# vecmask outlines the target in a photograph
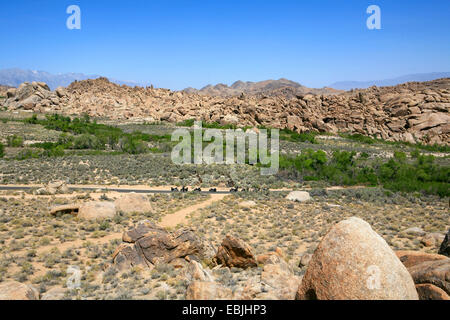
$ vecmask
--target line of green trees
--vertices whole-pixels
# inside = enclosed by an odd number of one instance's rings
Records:
[[[36,115],[23,121],[32,124],[39,124],[48,129],[62,132],[57,142],[50,142],[38,143],[31,145],[31,147],[44,149],[42,156],[60,156],[64,155],[64,150],[68,149],[83,150],[109,150],[132,154],[140,154],[150,152],[161,152],[156,148],[149,148],[146,142],[165,142],[170,141],[170,135],[152,135],[139,132],[126,133],[121,129],[116,127],[103,124],[99,124],[94,120],[92,122],[87,114],[81,118],[71,118],[56,114],[54,115],[47,115],[45,119],[38,119]]]
[[[412,152],[409,159],[404,152],[395,152],[394,157],[388,160],[378,159],[368,159],[368,155],[363,153],[357,157],[356,152],[340,151],[335,151],[329,158],[325,152],[320,150],[316,151],[309,149],[294,157],[280,156],[280,169],[295,172],[298,177],[306,181],[326,181],[338,185],[355,185],[360,184],[372,186],[381,185],[388,190],[410,192],[419,191],[428,194],[436,194],[442,197],[450,197],[450,167],[437,164],[433,155],[422,155],[417,151]]]

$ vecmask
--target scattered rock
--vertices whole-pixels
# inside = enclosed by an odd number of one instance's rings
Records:
[[[113,202],[99,201],[94,201],[90,202],[82,203],[79,208],[78,217],[88,220],[105,219],[109,218],[113,218],[116,214],[116,208]]]
[[[300,191],[292,191],[287,195],[286,199],[289,200],[297,202],[305,202],[311,200],[310,194],[308,192]]]
[[[45,187],[37,189],[35,193],[38,195],[48,195],[63,194],[67,194],[71,192],[67,186],[66,182],[62,181],[58,181],[56,182],[51,182]]]
[[[435,247],[441,244],[445,237],[443,234],[437,233],[429,233],[422,237],[421,242],[425,247]]]
[[[9,281],[0,283],[0,300],[39,300],[39,293],[34,287],[19,282],[13,281]]]
[[[420,236],[424,236],[426,234],[424,230],[421,228],[417,227],[414,227],[407,229],[403,232],[410,235]]]
[[[368,223],[358,218],[353,217],[339,223],[332,227],[322,240],[314,253],[302,282],[298,289],[296,298],[302,300],[309,300],[313,299],[328,300],[417,300],[418,296],[411,276],[384,239],[374,232]]]
[[[121,196],[115,202],[116,208],[118,212],[122,212],[127,214],[134,213],[148,213],[153,211],[152,207],[149,200],[146,195],[133,193],[129,193]]]
[[[241,268],[245,269],[257,266],[255,258],[249,245],[243,241],[233,237],[228,234],[218,249],[215,259],[216,263],[224,266],[231,267]]]

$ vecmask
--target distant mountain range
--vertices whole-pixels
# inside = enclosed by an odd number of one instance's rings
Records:
[[[404,83],[409,82],[419,82],[430,81],[442,78],[450,78],[450,72],[435,72],[433,73],[426,73],[405,75],[400,77],[389,79],[382,80],[362,81],[344,81],[333,83],[329,87],[339,90],[345,90],[347,91],[353,89],[363,89],[368,88],[372,86],[382,87],[387,86],[393,86]]]
[[[77,80],[77,81],[89,79],[95,79],[102,76],[96,75],[87,75],[78,73],[53,74],[43,71],[24,70],[15,68],[13,69],[6,69],[0,70],[0,85],[15,87],[19,86],[22,82],[30,82],[34,81],[41,82],[45,82],[53,90],[60,86],[67,87],[71,83]],[[129,86],[137,86],[142,84],[130,81],[123,81],[111,79],[109,80],[120,85],[125,84]]]
[[[306,87],[296,82],[284,78],[277,80],[267,80],[258,82],[254,82],[246,81],[248,82],[238,81],[234,82],[231,86],[224,84],[208,85],[199,90],[192,88],[188,88],[184,89],[185,92],[201,94],[201,95],[218,96],[234,96],[243,93],[251,95],[260,94],[270,94],[279,93],[285,95],[305,94],[309,93],[320,94],[330,94],[339,92],[337,90],[329,88],[315,89]]]
[[[236,81],[230,86],[224,84],[208,85],[200,89],[188,88],[182,90],[186,92],[212,96],[230,96],[239,95],[243,93],[252,95],[257,94],[281,94],[287,96],[292,96],[311,93],[314,94],[333,94],[354,89],[364,89],[373,86],[383,87],[386,86],[393,86],[404,83],[415,81],[419,82],[430,81],[442,78],[450,78],[450,72],[436,72],[432,73],[412,74],[390,79],[366,81],[343,81],[334,83],[327,87],[318,89],[306,87],[296,82],[284,78],[277,80],[269,80],[257,82],[243,81]],[[44,82],[53,90],[60,86],[65,87],[75,81],[100,78],[100,75],[87,75],[80,73],[53,74],[43,71],[22,70],[22,69],[15,68],[0,70],[0,85],[6,86],[17,87],[22,83],[35,81]],[[146,86],[147,84],[140,83],[132,81],[127,81],[108,79],[112,82],[121,85],[125,84],[132,87],[137,86]]]

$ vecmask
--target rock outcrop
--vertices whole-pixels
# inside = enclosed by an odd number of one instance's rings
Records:
[[[248,244],[241,240],[228,235],[227,235],[218,250],[214,259],[216,263],[224,266],[231,267],[241,268],[245,269],[257,266],[255,256],[253,255],[251,247]]]
[[[132,119],[138,121],[166,121],[174,123],[190,119],[252,127],[261,125],[266,127],[285,128],[299,132],[312,131],[344,132],[357,133],[393,141],[418,142],[428,144],[448,144],[450,136],[450,79],[443,79],[426,82],[413,82],[391,87],[373,87],[366,89],[328,95],[320,94],[284,94],[291,88],[282,88],[260,94],[223,97],[202,95],[186,92],[174,92],[165,89],[161,89],[121,86],[111,83],[105,78],[75,82],[65,89],[59,88],[52,93],[44,83],[24,83],[16,89],[9,89],[5,103],[10,110],[23,109],[38,112],[56,112],[66,114],[79,114],[86,113],[91,116],[106,117],[114,119]]]
[[[123,239],[124,243],[119,246],[113,255],[113,261],[121,269],[133,266],[140,265],[148,267],[152,267],[160,263],[177,263],[177,259],[185,259],[188,261],[194,260],[199,261],[209,258],[213,258],[214,250],[210,244],[203,239],[199,237],[190,229],[180,229],[172,233],[162,228],[147,220],[140,222],[134,227],[123,233]]]
[[[317,299],[323,300],[417,300],[418,296],[414,283],[408,271],[388,245],[384,239],[374,232],[368,223],[358,218],[351,218],[334,225],[319,244],[308,266],[306,273],[298,290],[296,298],[303,300]]]

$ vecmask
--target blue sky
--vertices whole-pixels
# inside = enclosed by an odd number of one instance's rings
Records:
[[[190,86],[199,88],[207,84],[225,83],[230,84],[236,80],[255,81],[270,79],[287,78],[311,87],[320,87],[342,80],[368,80],[389,78],[412,73],[450,71],[450,1],[380,0],[367,1],[355,0],[280,0],[276,1],[232,0],[224,1],[210,0],[184,1],[162,0],[131,0],[127,1],[85,0],[79,1],[71,0],[3,1],[0,12],[0,69],[13,67],[57,73],[74,72],[103,75],[117,79],[152,83],[158,87],[181,89]],[[367,30],[367,7],[373,3],[381,7],[382,30]],[[81,6],[82,30],[68,30],[66,8],[73,4]]]

